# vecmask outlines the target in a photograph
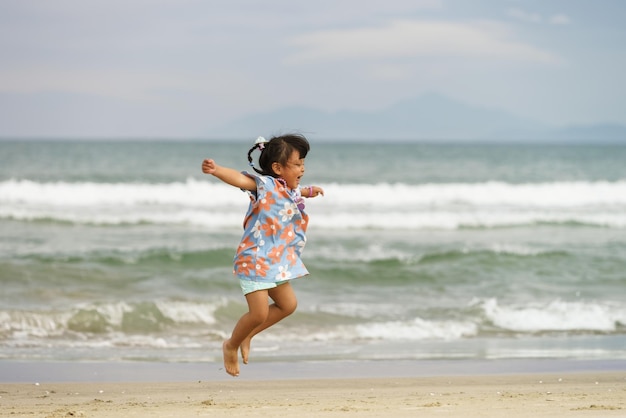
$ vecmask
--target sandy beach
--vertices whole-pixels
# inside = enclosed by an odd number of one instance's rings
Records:
[[[373,417],[386,416],[531,417],[626,417],[626,373],[601,371],[580,373],[455,376],[384,378],[257,380],[232,379],[219,381],[169,382],[138,382],[18,383],[0,384],[1,417],[41,417],[50,418],[73,417],[193,417],[197,416],[232,417],[268,416],[275,417],[337,417],[354,416]]]

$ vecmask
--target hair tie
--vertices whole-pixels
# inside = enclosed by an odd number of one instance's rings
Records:
[[[269,142],[269,141],[264,138],[263,136],[259,136],[256,140],[255,143],[261,151],[264,150],[265,146],[265,144]]]

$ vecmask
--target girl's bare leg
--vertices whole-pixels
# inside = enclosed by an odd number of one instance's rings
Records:
[[[238,350],[244,340],[258,327],[266,321],[269,315],[268,296],[269,292],[266,290],[262,290],[246,294],[249,311],[241,317],[235,326],[230,338],[223,343],[223,351],[224,365],[226,372],[233,376],[239,376],[239,371]]]
[[[275,324],[291,314],[296,310],[297,304],[297,299],[290,283],[288,282],[268,290],[269,297],[275,302],[269,306],[268,314],[265,321],[253,329],[240,344],[241,353],[244,365],[248,363],[251,339],[259,333]]]

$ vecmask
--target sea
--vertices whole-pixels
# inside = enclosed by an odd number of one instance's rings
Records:
[[[303,260],[311,275],[292,282],[299,302],[296,313],[254,338],[250,362],[277,362],[353,360],[440,360],[545,359],[626,360],[626,145],[353,141],[337,142],[312,140],[302,183],[323,186],[325,195],[305,201],[310,222]],[[243,230],[242,223],[249,201],[246,193],[200,172],[203,158],[240,170],[250,170],[246,156],[253,141],[147,140],[0,140],[0,357],[1,361],[221,363],[221,345],[248,306],[232,273],[232,260]]]

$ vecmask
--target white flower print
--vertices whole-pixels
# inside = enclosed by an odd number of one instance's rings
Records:
[[[279,266],[279,273],[276,275],[275,280],[280,281],[288,280],[291,279],[292,274],[289,270],[288,265],[283,265],[285,266]]]
[[[261,235],[261,222],[258,220],[257,220],[251,230],[252,233],[255,238],[259,238]]]
[[[297,254],[300,255],[301,255],[306,244],[306,239],[305,237],[302,241],[298,242],[295,249]]]
[[[266,242],[262,239],[261,222],[257,220],[251,230],[252,235],[257,239],[257,245],[259,246],[263,246]]]
[[[294,203],[290,202],[285,202],[284,207],[283,209],[279,211],[279,213],[282,217],[283,222],[291,220],[295,214],[296,213],[297,207]]]

